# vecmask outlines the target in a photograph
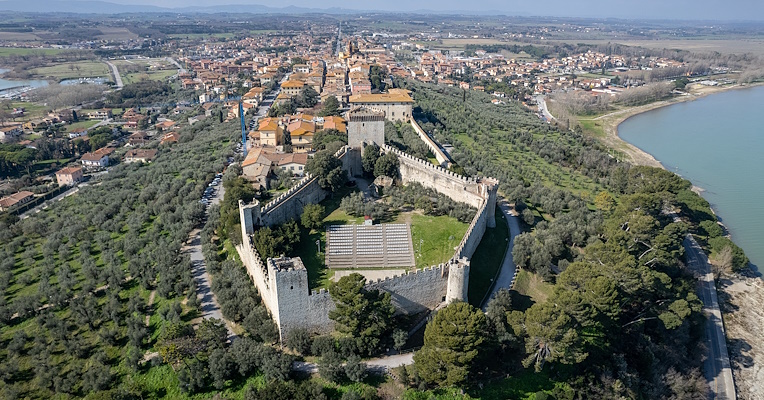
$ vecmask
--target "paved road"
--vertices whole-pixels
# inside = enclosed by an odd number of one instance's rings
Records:
[[[229,331],[229,339],[237,337],[234,332],[232,323],[223,317],[219,304],[211,288],[211,278],[207,270],[202,251],[200,229],[195,229],[190,233],[189,244],[182,250],[189,255],[192,265],[192,274],[196,282],[197,296],[200,301],[200,308],[203,318],[208,319],[214,318],[224,321]],[[218,191],[213,197],[211,203],[218,204],[223,197],[225,191],[221,183],[218,187]]]
[[[536,101],[538,105],[540,113],[545,117],[547,121],[551,121],[555,119],[554,118],[547,108],[545,98],[543,95],[539,95],[537,96],[536,97]]]
[[[30,209],[19,215],[19,219],[25,219],[34,213],[35,214],[40,212],[44,209],[47,209],[49,205],[56,201],[60,201],[67,197],[76,193],[79,191],[79,186],[74,186],[67,190],[52,198],[47,200],[40,204]]]
[[[175,65],[178,69],[178,73],[184,73],[188,71],[182,67],[174,58],[170,57],[166,58],[166,60]]]
[[[259,107],[257,112],[254,116],[253,119],[257,120],[258,119],[266,116],[269,110],[276,98],[280,92],[280,84],[286,81],[291,76],[288,72],[279,82],[279,84],[273,92],[265,96],[265,97]]]
[[[686,258],[689,268],[694,271],[699,280],[698,293],[704,305],[702,310],[707,317],[704,329],[707,341],[708,354],[704,363],[704,373],[711,390],[711,399],[736,400],[736,394],[725,337],[723,322],[719,306],[713,273],[704,252],[692,236],[688,234],[683,243],[686,251]]]
[[[121,89],[124,85],[121,77],[119,72],[117,68],[114,64],[109,61],[104,60],[104,61],[112,70],[114,76],[117,89]]]
[[[500,201],[499,206],[504,215],[509,231],[509,240],[507,246],[507,250],[497,279],[489,295],[487,295],[482,306],[484,311],[488,302],[500,289],[511,289],[513,285],[516,274],[516,267],[513,261],[512,252],[515,237],[520,233],[519,218],[516,213],[505,201]]]

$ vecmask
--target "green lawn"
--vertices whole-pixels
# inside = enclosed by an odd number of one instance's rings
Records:
[[[477,399],[502,399],[525,400],[534,400],[540,398],[565,398],[569,394],[571,399],[574,393],[572,388],[566,382],[558,382],[549,376],[548,369],[540,372],[536,373],[531,369],[522,369],[517,374],[505,379],[488,383],[480,389],[474,389],[469,391],[470,396]],[[540,391],[549,396],[547,397],[536,396]]]
[[[605,136],[604,127],[602,121],[597,120],[585,119],[579,119],[579,124],[584,132],[588,133],[595,137],[600,138],[604,138]]]
[[[100,77],[110,78],[110,71],[107,65],[98,61],[80,61],[78,62],[63,63],[51,66],[37,68],[32,71],[33,74],[43,77],[52,77],[60,80],[73,78]]]
[[[308,278],[310,289],[325,288],[330,282],[334,272],[325,267],[323,252],[318,254],[318,248],[316,244],[316,240],[320,240],[321,246],[321,250],[325,250],[326,244],[325,229],[309,231],[302,229],[300,242],[296,246],[293,256],[299,256],[308,271]],[[327,197],[321,203],[325,208],[324,224],[346,224],[356,220],[338,209],[341,199],[349,194],[358,190],[354,187],[350,188],[344,187],[331,197]]]
[[[88,129],[95,125],[99,123],[101,121],[95,120],[85,120],[87,121],[83,121],[75,122],[69,125],[66,125],[66,132],[70,132],[74,130],[79,128],[83,128]]]
[[[23,107],[25,110],[24,116],[15,120],[20,121],[28,121],[33,119],[40,118],[46,115],[46,111],[50,109],[50,108],[37,103],[29,102],[16,101],[12,101],[9,107]]]
[[[506,251],[509,235],[509,230],[504,215],[498,207],[496,207],[495,216],[496,228],[487,228],[482,239],[471,260],[468,293],[469,303],[476,307],[480,307],[483,299],[485,295],[491,287],[492,282],[501,266]]]
[[[60,53],[66,50],[63,49],[51,48],[22,48],[4,47],[0,47],[0,57],[8,56],[13,55],[23,55],[38,54],[51,55]]]
[[[517,275],[513,290],[511,291],[513,302],[513,308],[520,310],[525,310],[535,303],[545,301],[552,293],[554,289],[554,285],[544,281],[539,275],[520,268]]]
[[[137,73],[133,73],[122,75],[123,83],[126,84],[134,83],[144,80],[163,81],[176,74],[177,74],[177,70],[160,70],[158,71],[150,71]]]
[[[416,259],[416,267],[421,268],[446,262],[454,255],[454,247],[459,244],[469,225],[447,216],[430,216],[422,215],[416,212],[396,213],[389,222],[402,223],[411,221],[412,237]],[[334,270],[328,269],[325,265],[323,252],[319,254],[316,240],[320,241],[321,251],[326,249],[326,237],[325,228],[318,230],[302,231],[300,242],[296,246],[293,255],[300,257],[308,272],[309,287],[315,289],[328,287],[334,274]],[[327,211],[323,220],[325,225],[362,224],[363,217],[353,217],[338,208],[342,198],[358,189],[354,188],[345,188],[331,198],[325,199],[322,203]],[[420,240],[422,241],[420,254]]]
[[[417,268],[421,268],[439,264],[447,261],[454,255],[454,247],[458,246],[469,226],[467,223],[460,222],[454,218],[447,216],[438,216],[436,217],[424,215],[414,214],[411,219],[411,229],[413,245],[416,256],[416,264]]]

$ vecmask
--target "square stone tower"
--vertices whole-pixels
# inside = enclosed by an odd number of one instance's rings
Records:
[[[382,146],[385,142],[384,130],[385,120],[385,113],[373,110],[363,107],[358,107],[348,111],[347,118],[348,145],[354,149],[362,149],[364,142],[368,145],[373,143]]]

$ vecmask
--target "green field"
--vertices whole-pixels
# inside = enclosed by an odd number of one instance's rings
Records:
[[[16,119],[16,121],[27,121],[45,116],[47,112],[50,108],[37,103],[30,102],[12,101],[10,104],[10,108],[23,107],[25,110],[24,116]]]
[[[110,71],[107,65],[98,61],[80,61],[78,62],[64,63],[46,67],[42,67],[32,70],[32,73],[41,77],[51,77],[59,80],[75,78],[98,77],[110,77]]]
[[[126,75],[122,75],[123,83],[128,84],[134,83],[145,80],[163,81],[176,74],[177,74],[177,70],[162,70],[158,71],[152,71],[137,73],[131,73]]]
[[[377,222],[404,223],[410,223],[413,245],[416,256],[416,267],[421,268],[446,262],[454,255],[454,247],[460,243],[469,225],[448,216],[428,216],[416,211],[395,212],[386,220]],[[311,289],[323,288],[328,287],[334,274],[334,270],[327,268],[324,263],[324,254],[319,252],[315,241],[320,240],[322,251],[326,246],[326,236],[325,229],[316,230],[303,230],[300,241],[295,247],[294,256],[300,256],[308,272],[309,285]],[[336,193],[333,198],[327,198],[322,202],[327,212],[323,220],[325,225],[361,224],[364,217],[354,217],[350,216],[339,208],[340,200],[350,193],[357,191],[356,188],[344,188],[340,192]]]
[[[66,50],[63,49],[51,48],[24,48],[4,47],[0,47],[0,57],[3,57],[13,55],[21,55],[38,54],[51,55],[60,53]]]
[[[416,264],[417,268],[421,268],[439,264],[448,261],[454,254],[454,247],[458,246],[468,228],[468,224],[459,221],[454,218],[447,216],[431,216],[416,214],[411,215],[411,230],[413,246],[416,256]]]
[[[95,125],[99,123],[101,121],[93,120],[86,120],[88,121],[83,121],[75,122],[69,125],[66,125],[66,132],[70,132],[74,130],[79,128],[83,128],[88,129]]]

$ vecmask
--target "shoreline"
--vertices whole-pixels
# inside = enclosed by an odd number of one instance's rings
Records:
[[[764,86],[764,81],[743,85],[736,84],[722,87],[707,87],[691,88],[690,94],[679,97],[621,110],[600,117],[606,117],[618,114],[616,118],[607,121],[602,125],[607,137],[602,140],[607,146],[618,151],[623,151],[629,161],[636,165],[652,166],[667,170],[664,165],[651,154],[625,140],[618,135],[618,127],[626,120],[637,115],[660,108],[689,101],[693,101],[714,94],[735,90]],[[711,211],[717,219],[717,223],[721,224],[727,238],[732,239],[731,231],[727,225],[718,220],[717,211],[711,206]],[[702,197],[705,188],[697,186],[693,183],[690,189]],[[615,144],[622,146],[618,148],[612,145]],[[624,151],[624,147],[629,150]],[[697,92],[692,93],[693,89]]]
[[[708,87],[693,83],[688,94],[639,106],[623,109],[594,118],[591,120],[602,120],[605,137],[600,139],[611,149],[622,152],[626,157],[628,161],[636,165],[651,166],[666,169],[661,162],[652,155],[620,137],[618,128],[624,122],[630,118],[647,112],[672,105],[703,98],[709,95],[735,90],[750,88],[764,85],[764,81],[743,85],[737,84],[719,87]],[[699,194],[704,190],[699,187],[693,186],[693,190]]]

